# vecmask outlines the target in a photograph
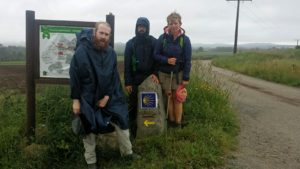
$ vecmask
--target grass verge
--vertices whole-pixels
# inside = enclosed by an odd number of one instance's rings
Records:
[[[300,87],[300,49],[282,49],[280,50],[270,50],[255,52],[243,52],[233,56],[225,57],[219,57],[214,59],[212,63],[217,66],[228,69],[248,75],[252,76],[266,80],[296,87]]]
[[[213,168],[218,167],[223,165],[225,155],[235,147],[236,143],[236,136],[238,131],[237,120],[229,105],[229,91],[225,91],[221,89],[222,84],[215,79],[211,74],[210,70],[203,67],[197,60],[193,65],[190,83],[188,87],[189,96],[184,109],[184,121],[189,123],[182,129],[170,129],[160,136],[155,136],[137,140],[133,143],[134,151],[141,155],[142,159],[130,162],[126,161],[120,157],[118,150],[107,147],[103,148],[98,147],[97,151],[99,162],[104,168],[117,169],[117,168],[134,169],[144,168],[147,169],[157,168],[166,169]],[[68,86],[47,85],[39,88],[37,96],[37,118],[36,137],[28,139],[23,136],[24,131],[25,109],[25,101],[24,96],[17,93],[13,94],[2,92],[0,102],[1,106],[0,113],[1,117],[0,121],[2,125],[5,121],[8,125],[0,130],[0,168],[7,169],[62,169],[87,168],[83,156],[83,146],[80,138],[72,134],[71,129],[71,101],[69,98],[69,90]]]

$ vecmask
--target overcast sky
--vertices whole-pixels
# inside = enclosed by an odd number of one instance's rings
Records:
[[[36,19],[57,20],[86,21],[94,21],[105,20],[105,15],[111,12],[115,15],[115,42],[125,42],[134,35],[134,31],[136,19],[141,16],[147,17],[150,21],[150,34],[157,38],[163,31],[163,28],[166,24],[166,18],[169,13],[176,11],[182,15],[183,27],[193,43],[224,43],[233,44],[234,36],[237,1],[215,0],[117,0],[0,0],[0,25],[1,29],[0,34],[0,43],[25,43],[25,10],[34,10]],[[239,43],[258,42],[266,42],[284,44],[296,44],[296,40],[300,38],[300,0],[255,0],[242,2],[240,8]]]

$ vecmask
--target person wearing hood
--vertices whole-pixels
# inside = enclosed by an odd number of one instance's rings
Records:
[[[185,33],[184,29],[180,27],[182,24],[180,15],[176,12],[172,12],[167,18],[167,25],[164,29],[164,33],[160,36],[156,45],[154,55],[155,59],[159,64],[159,80],[161,84],[163,91],[168,99],[166,108],[167,106],[168,121],[169,127],[181,127],[182,118],[183,110],[183,106],[182,101],[186,99],[178,99],[177,97],[176,90],[181,89],[187,85],[189,81],[189,76],[191,68],[191,43],[189,37]]]
[[[138,156],[132,152],[132,145],[129,138],[128,121],[128,111],[124,93],[123,92],[117,68],[117,59],[115,51],[109,45],[109,41],[111,33],[111,28],[109,24],[105,22],[97,22],[94,29],[85,29],[77,34],[77,42],[74,55],[71,62],[69,71],[70,77],[71,97],[74,101],[72,106],[74,114],[80,117],[85,133],[83,140],[85,151],[84,156],[89,168],[93,169],[97,168],[96,163],[97,161],[95,147],[96,149],[96,138],[97,134],[111,132],[116,130],[121,156],[125,157],[134,158]]]
[[[156,68],[157,68],[154,58],[153,53],[154,55],[154,50],[157,40],[153,36],[149,35],[150,29],[150,24],[148,19],[144,17],[139,17],[136,22],[135,31],[136,36],[129,40],[126,44],[124,55],[125,59],[124,58],[125,71],[124,75],[126,91],[129,93],[129,118],[131,137],[134,138],[136,137],[137,124],[136,120],[137,116],[137,104],[138,100],[137,99],[138,87],[148,76],[152,77],[153,82],[158,83],[158,76]]]

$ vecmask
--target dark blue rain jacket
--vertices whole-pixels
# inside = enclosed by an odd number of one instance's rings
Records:
[[[189,81],[189,76],[191,68],[191,56],[192,52],[191,47],[191,43],[189,37],[184,34],[184,33],[175,39],[174,40],[173,35],[169,34],[166,31],[164,34],[160,35],[160,36],[156,45],[154,53],[154,56],[157,62],[159,62],[159,71],[166,73],[172,73],[170,72],[176,73],[182,71],[183,75],[182,79],[186,81]],[[168,58],[172,58],[170,57],[174,57],[178,60],[176,60],[176,66],[168,64]],[[183,43],[181,47],[180,43],[180,39],[183,38]]]
[[[84,29],[83,31],[77,34],[77,42],[74,56],[71,62],[69,74],[70,74],[71,98],[80,100],[81,108],[80,107],[81,114],[80,116],[87,134],[91,132],[96,134],[110,132],[114,130],[110,123],[113,122],[118,125],[122,129],[128,129],[128,111],[117,68],[117,60],[115,51],[110,47],[105,50],[99,50],[94,48],[92,43],[93,33],[93,29]],[[98,108],[98,101],[102,99],[106,95],[110,96],[108,102],[104,108]]]
[[[153,36],[149,35],[150,25],[148,19],[144,17],[141,17],[137,19],[135,31],[136,36],[129,40],[126,44],[124,55],[125,59],[124,63],[125,67],[124,77],[125,81],[125,86],[131,85],[140,85],[148,76],[152,74],[156,74],[157,76],[157,69],[154,58],[153,53],[154,55],[154,49],[157,41]],[[137,31],[137,27],[140,25],[146,27],[146,32],[142,34]]]

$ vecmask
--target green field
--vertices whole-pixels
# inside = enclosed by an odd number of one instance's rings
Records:
[[[0,65],[24,65],[27,63],[24,61],[0,61]],[[124,61],[124,56],[118,56],[117,59],[119,61]]]
[[[242,52],[234,56],[222,57],[215,58],[212,63],[217,66],[228,69],[248,75],[271,81],[296,87],[300,87],[300,49],[275,49],[273,50],[258,51],[250,52],[252,51],[246,52]]]
[[[225,56],[232,55],[232,52],[224,52],[208,51],[204,51],[200,52],[196,51],[193,51],[192,56],[193,59],[209,59],[219,56]],[[0,65],[25,65],[26,62],[24,61],[0,61]],[[117,56],[117,60],[120,61],[124,61],[124,55],[122,54],[118,55]]]
[[[225,52],[209,51],[203,51],[201,52],[197,51],[193,51],[192,55],[192,59],[197,60],[197,59],[206,60],[215,58],[221,56],[228,56],[232,55],[232,52]]]
[[[232,52],[219,52],[209,51],[205,51],[201,52],[193,51],[192,55],[192,59],[196,59],[194,60],[201,59],[210,59],[214,58],[218,56],[225,56],[232,55]],[[24,61],[0,61],[0,65],[24,65],[27,63]],[[117,59],[119,62],[123,62],[124,61],[124,57],[123,55],[119,55],[118,54]]]
[[[0,61],[0,65],[24,65],[27,63],[24,61]]]

